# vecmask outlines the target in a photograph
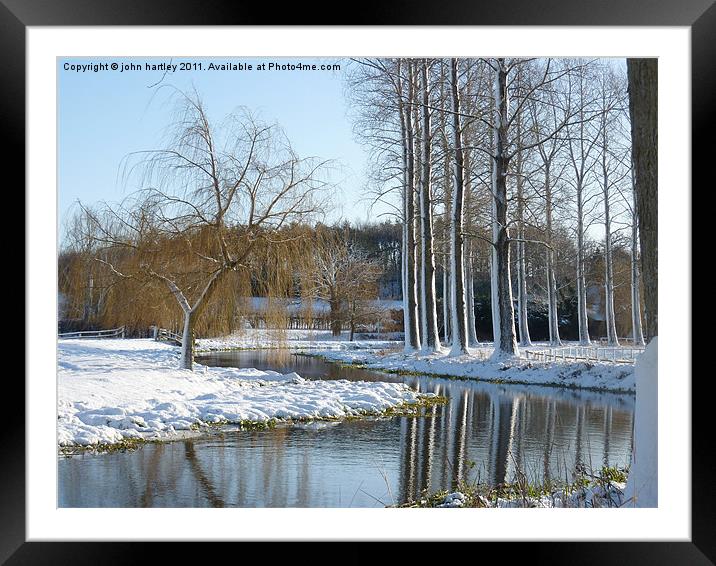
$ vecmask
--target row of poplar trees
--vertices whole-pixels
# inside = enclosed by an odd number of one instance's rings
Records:
[[[472,265],[477,252],[489,255],[495,357],[518,354],[518,344],[529,346],[526,246],[543,250],[550,344],[560,345],[554,236],[557,224],[570,226],[577,252],[574,259],[580,344],[589,344],[586,268],[586,242],[602,227],[605,272],[604,299],[608,343],[617,345],[612,252],[615,230],[630,228],[632,333],[634,343],[643,345],[640,251],[626,69],[622,61],[555,59],[353,59],[347,83],[357,137],[371,147],[375,199],[395,206],[395,213],[402,222],[402,285],[406,352],[435,352],[449,345],[451,355],[465,354],[476,343]],[[436,279],[442,270],[442,312],[444,332],[441,344]]]

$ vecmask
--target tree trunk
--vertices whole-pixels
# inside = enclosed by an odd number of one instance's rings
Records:
[[[520,346],[531,346],[531,340],[529,332],[527,306],[526,263],[525,253],[526,251],[524,224],[524,181],[522,175],[522,155],[519,150],[516,157],[517,221],[518,228],[517,261],[518,305],[518,320],[520,340]],[[517,137],[517,143],[520,144],[521,140],[521,121],[518,114],[516,121]]]
[[[499,335],[496,340],[495,355],[499,357],[505,355],[518,355],[514,315],[514,310],[510,271],[510,245],[507,225],[508,221],[507,180],[509,161],[506,151],[508,142],[507,133],[509,103],[507,97],[507,73],[504,60],[500,59],[494,88],[495,104],[495,154],[493,158],[493,199],[494,209],[493,232],[494,259],[493,266],[493,301],[496,294]]]
[[[414,199],[412,141],[412,127],[409,110],[404,103],[400,60],[398,66],[398,88],[399,108],[403,157],[403,223],[402,246],[402,279],[403,301],[404,335],[405,351],[412,352],[419,348],[418,337],[417,298],[415,294],[415,256],[414,219]]]
[[[424,59],[421,69],[422,104],[421,185],[420,199],[422,236],[421,241],[422,248],[421,293],[423,328],[423,347],[429,351],[434,351],[440,348],[436,304],[435,263],[434,256],[432,208],[431,169],[431,135],[430,120],[427,63]]]
[[[606,123],[603,123],[603,128],[602,175],[604,203],[605,229],[605,317],[607,336],[607,342],[609,346],[619,346],[618,341],[614,308],[613,254],[612,253],[611,230],[610,190],[608,170],[606,157],[607,151]],[[603,117],[603,121],[606,122],[606,117]]]
[[[559,333],[559,323],[557,303],[557,294],[556,279],[554,269],[554,251],[552,245],[552,199],[551,176],[551,162],[547,159],[544,164],[545,166],[545,182],[546,216],[546,235],[548,247],[546,251],[546,268],[547,284],[548,306],[549,340],[551,346],[561,346],[562,344]]]
[[[451,163],[447,129],[446,112],[440,112],[440,132],[442,133],[444,200],[445,217],[444,228],[443,282],[443,312],[444,342],[447,346],[451,341],[451,290],[452,286],[450,272],[450,230],[452,181],[451,176]],[[440,95],[441,104],[445,104],[446,96],[444,85],[446,84],[445,65],[441,65],[440,90]]]
[[[631,301],[632,323],[632,333],[634,345],[644,345],[645,343],[642,328],[641,315],[640,278],[639,269],[638,246],[638,228],[636,214],[632,213],[632,220],[631,243]]]
[[[466,287],[467,291],[467,316],[468,338],[468,346],[475,347],[479,346],[479,342],[477,337],[476,328],[475,312],[474,307],[475,303],[474,294],[474,279],[472,255],[471,250],[472,246],[468,246],[467,267]]]
[[[497,155],[498,141],[500,136],[499,129],[499,111],[497,105],[498,96],[494,95],[491,100],[493,114],[498,122],[493,126],[492,149],[494,154],[492,158],[491,169],[491,188],[492,192],[491,205],[492,245],[490,249],[490,270],[491,292],[491,315],[493,335],[493,342],[495,351],[498,351],[500,340],[500,320],[497,269],[498,264],[496,243],[498,238],[497,207],[496,190],[497,183],[496,179],[497,171],[496,160],[494,155]],[[495,92],[498,89],[497,82],[494,86]]]
[[[88,276],[87,286],[86,293],[83,305],[83,325],[85,325],[85,329],[92,321],[93,315],[93,301],[94,289],[93,276],[91,271]]]
[[[451,82],[453,111],[452,116],[452,129],[454,149],[452,202],[451,227],[451,267],[452,283],[451,287],[452,311],[452,342],[451,355],[458,355],[467,353],[467,329],[465,296],[463,216],[464,180],[463,153],[461,135],[460,106],[457,70],[457,61],[454,57],[451,61]]]
[[[404,333],[404,349],[407,353],[413,349],[411,341],[411,313],[408,303],[408,254],[408,233],[409,229],[408,210],[408,152],[404,105],[403,100],[401,68],[399,59],[397,65],[398,104],[401,132],[403,185],[402,190],[402,208],[403,218],[401,238],[401,285],[403,309],[402,308]]]
[[[657,121],[658,99],[658,59],[627,59],[629,106],[631,121],[632,161],[635,174],[636,210],[638,220],[641,256],[641,272],[644,288],[644,300],[645,336],[647,343],[658,334],[658,186],[658,142]]]
[[[184,321],[182,337],[182,341],[180,361],[180,366],[182,369],[193,370],[194,336],[194,328],[196,315],[196,311],[192,309],[193,310],[184,310]]]
[[[585,217],[584,207],[585,203],[585,179],[589,170],[587,164],[589,156],[599,136],[588,139],[585,130],[585,112],[589,103],[586,101],[585,88],[584,84],[585,80],[583,73],[578,73],[577,103],[578,121],[576,136],[571,133],[568,147],[575,178],[576,188],[577,236],[576,281],[577,285],[577,307],[579,342],[584,346],[591,344],[588,328],[588,319],[586,301],[586,284],[584,251],[585,229],[584,225]],[[573,142],[576,141],[579,151],[575,154]]]
[[[193,307],[191,307],[187,299],[183,293],[173,281],[167,278],[153,273],[153,276],[163,281],[168,287],[170,291],[177,301],[184,314],[184,319],[182,337],[182,345],[180,359],[180,368],[193,370],[194,334],[195,323],[216,289],[218,284],[229,270],[225,265],[213,274],[197,299]],[[176,321],[173,325],[174,332],[176,329]]]
[[[407,208],[408,226],[408,308],[410,312],[410,337],[411,349],[420,350],[420,337],[417,287],[418,283],[416,234],[415,229],[416,220],[415,207],[415,182],[416,178],[415,161],[415,155],[414,126],[410,107],[405,110],[408,154],[408,184],[406,191],[408,198]],[[409,101],[412,106],[415,100],[415,94],[412,65],[409,63],[408,69],[409,73]]]
[[[524,242],[520,241],[517,244],[518,261],[517,264],[518,298],[518,319],[520,342],[518,343],[522,346],[532,346],[528,323],[528,311],[527,307],[528,301],[525,270],[526,271],[525,259],[526,247]]]
[[[474,306],[475,302],[474,297],[474,284],[472,243],[469,239],[465,244],[466,254],[465,258],[466,296],[467,331],[468,335],[468,346],[473,347],[479,346],[476,332],[475,313]],[[470,155],[469,150],[463,151],[464,178],[465,210],[470,211],[470,204],[472,196],[472,186],[470,180]],[[469,140],[468,128],[465,124],[463,139]],[[466,221],[469,232],[470,226],[469,221]]]
[[[584,210],[582,177],[577,180],[577,281],[578,321],[579,339],[580,345],[585,346],[591,344],[588,328],[588,320],[586,302],[586,284],[584,250]]]
[[[340,300],[332,296],[329,302],[330,310],[331,326],[332,336],[337,337],[341,335],[342,327],[341,321],[340,304]]]
[[[422,128],[421,112],[418,103],[421,88],[418,83],[419,75],[416,62],[412,62],[409,68],[412,93],[411,117],[414,133],[412,140],[413,167],[414,175],[414,201],[416,209],[414,217],[415,250],[417,317],[418,315],[419,340],[421,347],[425,348],[427,329],[427,316],[425,310],[425,289],[424,270],[425,260],[424,253],[422,209],[423,165],[423,143],[424,135]]]
[[[450,294],[451,284],[448,265],[446,265],[443,270],[443,322],[444,328],[443,335],[445,344],[450,344],[450,319],[451,307]]]

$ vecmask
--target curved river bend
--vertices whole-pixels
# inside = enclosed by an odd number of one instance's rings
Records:
[[[217,433],[187,440],[147,445],[135,451],[106,454],[83,454],[59,458],[59,507],[377,507],[414,500],[424,490],[452,489],[459,480],[499,483],[513,479],[516,469],[524,471],[532,482],[547,479],[567,479],[578,462],[596,470],[604,465],[623,466],[629,464],[633,435],[634,396],[534,386],[504,385],[416,376],[398,376],[341,366],[310,357],[273,351],[242,351],[210,354],[196,360],[206,365],[247,367],[297,373],[307,379],[333,379],[403,381],[417,390],[434,392],[449,398],[448,405],[425,408],[423,417],[403,417],[281,425],[272,430],[242,431],[226,426]]]

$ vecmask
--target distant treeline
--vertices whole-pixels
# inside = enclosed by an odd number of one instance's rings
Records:
[[[340,313],[340,305],[334,313],[314,312],[306,316],[285,312],[285,303],[277,302],[263,312],[255,312],[247,297],[319,298],[330,299],[330,289],[317,290],[318,284],[316,259],[324,251],[337,243],[358,254],[373,267],[374,286],[360,294],[363,300],[401,300],[401,224],[392,220],[378,223],[295,225],[284,229],[283,243],[259,247],[249,270],[232,274],[221,287],[217,300],[197,326],[197,334],[204,336],[214,336],[235,331],[247,322],[298,328],[329,329],[332,321],[346,331],[350,325],[350,317]],[[173,329],[181,329],[182,313],[166,289],[135,280],[126,280],[113,274],[97,256],[95,250],[67,246],[58,257],[58,278],[60,295],[59,318],[61,331],[107,328],[125,325],[131,335],[147,335],[149,326],[158,325]],[[563,238],[555,238],[556,269],[559,293],[560,333],[568,340],[577,338],[576,316],[576,289],[573,279],[575,251],[566,233]],[[480,340],[492,340],[490,277],[488,250],[475,249],[470,259],[474,278],[474,309],[477,334]],[[548,336],[546,294],[540,249],[535,249],[526,259],[531,300],[528,307],[530,327],[534,340],[546,340]],[[590,333],[596,337],[604,335],[604,312],[600,292],[603,287],[603,254],[598,245],[593,244],[587,257],[590,307]],[[627,335],[630,329],[629,291],[630,255],[625,246],[617,246],[614,253],[617,304],[626,306],[617,312],[617,328],[621,335]],[[375,324],[380,318],[384,332],[402,331],[402,313],[367,313],[360,322],[361,330],[375,330]],[[444,293],[442,273],[446,264],[443,256],[438,263],[437,289],[439,313],[442,309]],[[340,296],[342,291],[336,287],[334,297]]]

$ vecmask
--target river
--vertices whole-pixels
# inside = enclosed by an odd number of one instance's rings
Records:
[[[447,396],[449,403],[424,409],[421,417],[398,417],[279,425],[273,429],[245,431],[227,425],[201,437],[146,445],[135,451],[59,456],[59,507],[378,507],[414,500],[424,490],[453,489],[459,481],[479,481],[494,484],[512,480],[519,469],[533,482],[570,479],[577,463],[596,470],[605,465],[622,467],[629,463],[633,437],[634,395],[537,386],[506,385],[418,376],[399,376],[347,367],[302,355],[262,350],[214,353],[196,359],[199,363],[215,366],[253,367],[286,373],[293,371],[308,379],[335,379],[401,381],[418,390]]]

